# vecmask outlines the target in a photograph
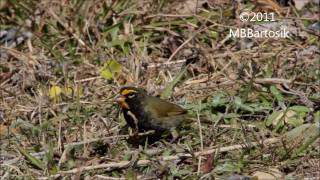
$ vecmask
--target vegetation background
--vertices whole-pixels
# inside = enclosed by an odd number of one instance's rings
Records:
[[[319,0],[260,0],[256,1],[244,0],[232,1],[210,0],[144,0],[140,1],[106,0],[85,1],[79,0],[0,0],[0,132],[1,138],[0,173],[1,179],[154,179],[225,179],[256,178],[260,179],[289,178],[320,178],[320,137],[319,125],[320,119]],[[153,144],[136,145],[128,142],[128,132],[123,128],[125,124],[118,107],[112,100],[122,85],[132,85],[146,88],[151,95],[159,95],[188,109],[193,116],[205,115],[213,121],[208,125],[194,123],[190,128],[180,129],[180,138],[177,143],[171,144],[164,139]],[[285,26],[290,33],[290,38],[234,38],[229,36],[230,29],[247,28],[258,30],[275,30]],[[275,22],[244,22],[239,20],[240,12],[266,12],[275,14]]]

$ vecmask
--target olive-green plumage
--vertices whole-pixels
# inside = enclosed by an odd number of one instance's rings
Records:
[[[133,87],[123,87],[120,91],[120,95],[115,99],[122,108],[125,120],[130,127],[140,132],[150,130],[154,130],[159,133],[170,131],[172,134],[174,139],[178,137],[175,129],[179,127],[183,124],[191,121],[189,116],[187,115],[187,111],[181,107],[177,105],[156,97],[148,95],[146,91],[142,89]]]

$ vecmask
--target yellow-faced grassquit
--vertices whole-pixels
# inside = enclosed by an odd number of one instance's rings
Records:
[[[190,118],[188,115],[186,110],[181,107],[177,105],[167,101],[154,96],[149,95],[144,89],[132,87],[124,87],[120,89],[120,94],[116,97],[116,101],[122,109],[124,117],[128,125],[134,130],[138,132],[142,132],[150,130],[154,130],[158,134],[165,132],[170,132],[172,136],[172,141],[176,140],[178,136],[176,129],[186,122],[190,122]]]

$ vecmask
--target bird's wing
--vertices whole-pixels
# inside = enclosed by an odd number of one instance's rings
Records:
[[[158,118],[165,117],[173,116],[185,114],[187,113],[187,111],[181,107],[177,105],[166,101],[156,97],[149,97],[155,99],[150,99],[150,100],[147,107],[146,105],[146,111],[150,113]]]

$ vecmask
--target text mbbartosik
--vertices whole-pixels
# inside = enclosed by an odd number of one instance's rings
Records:
[[[277,31],[267,30],[260,30],[262,31],[255,30],[248,28],[241,28],[234,30],[230,29],[229,34],[229,36],[236,38],[276,38],[274,39],[281,38],[288,38],[289,36],[289,31],[286,30],[286,28],[281,28],[281,29]]]

